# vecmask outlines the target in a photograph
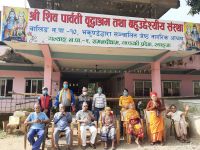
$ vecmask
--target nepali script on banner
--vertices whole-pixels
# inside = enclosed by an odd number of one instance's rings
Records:
[[[174,50],[186,50],[186,39],[184,33],[184,22],[165,21],[150,19],[128,17],[94,14],[76,12],[62,11],[52,10],[36,9],[32,8],[28,9],[22,8],[16,8],[4,7],[3,24],[2,39],[8,41],[13,41],[11,40],[20,41],[33,43],[46,44],[67,44],[89,46],[112,47],[135,48],[161,49]]]

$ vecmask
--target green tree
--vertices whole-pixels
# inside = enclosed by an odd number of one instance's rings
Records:
[[[189,13],[193,14],[191,15],[198,14],[200,13],[200,0],[186,0],[188,5],[191,6],[191,9]]]

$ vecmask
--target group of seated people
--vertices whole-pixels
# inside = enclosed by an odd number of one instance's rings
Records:
[[[97,119],[95,113],[89,110],[87,102],[83,102],[80,110],[76,113],[76,122],[80,123],[80,132],[82,144],[82,149],[85,150],[86,148],[86,131],[89,130],[91,134],[90,141],[90,146],[96,150],[95,141],[97,135],[98,127],[98,121],[101,121],[102,127],[100,133],[101,139],[104,143],[104,149],[107,150],[108,148],[108,141],[111,140],[112,146],[112,150],[116,148],[115,142],[116,138],[116,125],[115,127],[116,116],[110,107],[105,106],[103,110],[98,113],[103,112],[99,120]],[[128,89],[124,89],[123,94],[120,98],[119,105],[122,109],[121,110],[121,114],[124,118],[123,120],[122,127],[126,125],[126,130],[122,131],[129,135],[135,139],[136,144],[140,145],[140,141],[144,136],[144,129],[142,121],[140,114],[136,111],[134,102],[132,98],[128,93]],[[44,137],[44,130],[45,124],[50,122],[48,115],[49,110],[43,109],[42,110],[41,105],[46,105],[46,108],[49,104],[41,102],[42,98],[41,97],[39,102],[34,105],[35,112],[31,113],[25,121],[25,125],[31,125],[30,129],[28,132],[28,140],[32,146],[32,150],[39,150],[39,149]],[[163,138],[164,130],[164,126],[163,117],[161,114],[162,111],[166,110],[164,106],[162,105],[155,92],[151,92],[150,95],[151,99],[147,105],[146,110],[150,112],[149,120],[149,124],[151,144],[153,145],[157,143],[164,144]],[[60,101],[59,108],[59,112],[55,113],[53,119],[54,127],[54,131],[53,136],[55,149],[60,149],[58,144],[59,136],[59,132],[65,132],[66,140],[66,149],[69,150],[72,148],[70,144],[71,142],[71,131],[70,124],[72,121],[72,116],[70,110],[64,105]],[[172,105],[167,111],[166,115],[174,120],[175,124],[175,127],[178,139],[182,142],[189,142],[187,139],[187,125],[184,119],[188,112],[189,106],[185,107],[185,112],[183,112],[176,110],[176,106]],[[37,135],[37,140],[35,141],[34,135]],[[48,90],[47,88],[43,88],[43,90]],[[59,97],[63,99],[65,97]],[[46,93],[46,97],[48,96]]]

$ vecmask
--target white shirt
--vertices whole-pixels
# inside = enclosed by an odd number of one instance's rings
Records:
[[[99,93],[95,94],[94,93],[93,100],[92,108],[96,107],[97,108],[102,108],[106,107],[107,103],[106,102],[106,96],[103,94],[97,94]]]
[[[178,110],[174,113],[173,112],[169,112],[167,115],[171,116],[171,118],[175,121],[179,122],[181,119],[181,114],[183,114],[183,112]]]

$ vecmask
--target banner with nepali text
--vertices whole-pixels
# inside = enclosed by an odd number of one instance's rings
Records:
[[[11,15],[10,13],[14,8],[10,8],[6,7],[7,11],[3,11],[8,15],[4,15],[4,27],[2,32],[4,36],[2,40],[14,40],[27,42],[31,43],[46,44],[67,44],[85,46],[110,47],[133,48],[158,49],[171,50],[186,50],[186,44],[189,41],[186,41],[185,30],[184,22],[169,21],[165,21],[154,19],[139,18],[118,16],[98,14],[83,13],[79,12],[63,11],[29,8],[27,13],[27,9],[21,8],[21,11],[15,11],[16,19],[13,23],[13,12]],[[23,19],[24,22],[20,21],[20,15]],[[197,31],[200,33],[199,25]],[[195,37],[196,39],[200,40],[200,38]],[[13,27],[11,30],[11,26]],[[11,21],[7,20],[10,19]]]

